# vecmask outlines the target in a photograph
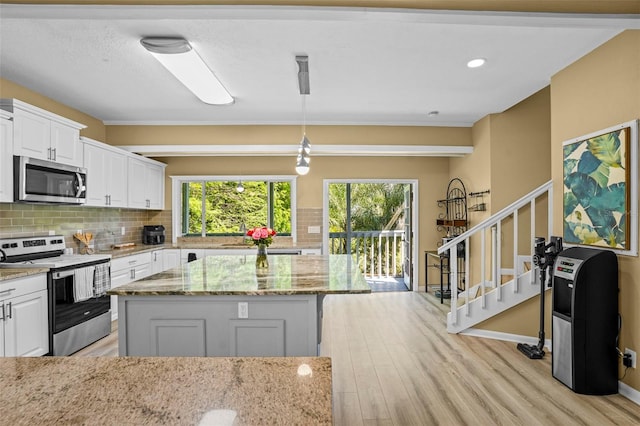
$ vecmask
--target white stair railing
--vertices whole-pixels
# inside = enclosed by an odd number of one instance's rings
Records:
[[[447,318],[447,327],[450,332],[456,333],[462,331],[539,293],[539,284],[533,259],[536,235],[549,237],[552,233],[553,195],[552,191],[553,183],[549,181],[470,229],[439,247],[438,253],[449,257],[449,270],[451,287],[451,310]],[[512,279],[506,283],[502,283],[502,249],[501,240],[503,229],[503,224],[507,218],[511,220],[513,234],[512,266]],[[521,210],[529,206],[530,223],[524,225],[530,227],[530,241],[529,252],[525,256],[530,266],[529,270],[523,266],[523,255],[518,252],[519,227],[522,221],[518,221]],[[545,230],[536,229],[536,202],[546,197],[547,203],[547,225]],[[470,285],[471,256],[479,260],[480,277],[476,284]],[[479,253],[470,252],[471,238],[479,234],[480,240]],[[490,279],[486,278],[487,250],[491,256]],[[464,259],[459,260],[458,244],[464,244]],[[490,248],[487,249],[485,234],[491,229]],[[464,268],[459,267],[463,261]]]

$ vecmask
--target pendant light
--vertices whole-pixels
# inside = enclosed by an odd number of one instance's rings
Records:
[[[306,135],[306,96],[310,94],[309,74],[308,61],[308,56],[296,56],[296,61],[299,68],[298,75],[299,91],[302,98],[302,112],[303,116],[302,137],[298,151],[296,163],[296,172],[300,175],[306,175],[309,171],[311,145],[309,140]]]

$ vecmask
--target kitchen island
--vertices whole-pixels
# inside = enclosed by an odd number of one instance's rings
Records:
[[[260,271],[255,265],[255,255],[206,256],[207,257],[111,290],[109,294],[118,296],[119,326],[119,355],[127,356],[317,356],[322,334],[322,308],[324,296],[330,294],[370,293],[370,289],[352,257],[347,255],[311,256],[285,255],[269,256],[269,269]]]
[[[43,425],[66,424],[99,425],[251,425],[274,424],[332,425],[331,360],[327,358],[237,358],[105,357],[28,357],[24,358],[0,358],[0,371],[2,419],[0,423],[8,425]]]

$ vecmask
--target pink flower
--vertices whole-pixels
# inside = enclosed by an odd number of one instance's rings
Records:
[[[268,232],[267,228],[261,228],[260,231],[260,238],[267,238],[269,236],[269,232]]]

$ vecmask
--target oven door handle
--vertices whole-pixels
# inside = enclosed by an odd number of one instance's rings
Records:
[[[69,270],[67,271],[57,272],[53,272],[52,274],[52,278],[55,279],[59,279],[64,278],[69,276],[74,275],[74,270]]]

